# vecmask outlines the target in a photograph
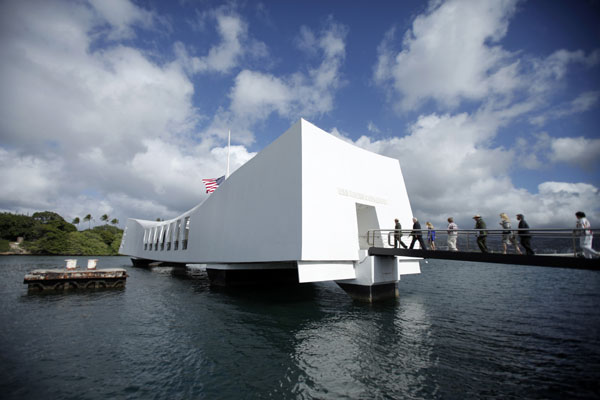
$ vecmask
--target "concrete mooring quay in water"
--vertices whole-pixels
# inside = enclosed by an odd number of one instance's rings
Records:
[[[65,268],[57,269],[39,269],[26,274],[23,283],[28,285],[28,290],[40,290],[44,291],[49,290],[84,289],[109,288],[120,288],[125,287],[126,279],[128,276],[126,270],[121,268],[95,269],[97,260],[88,260],[88,265],[86,269],[78,269],[76,265],[77,260],[66,260],[67,264]]]

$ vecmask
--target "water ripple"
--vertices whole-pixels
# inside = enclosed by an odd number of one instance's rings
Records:
[[[422,265],[423,274],[405,277],[399,284],[401,296],[396,300],[373,305],[352,302],[334,282],[279,288],[223,289],[211,287],[202,268],[183,275],[168,269],[143,270],[130,267],[127,257],[100,258],[100,267],[126,267],[130,276],[125,289],[30,296],[22,283],[23,274],[31,269],[61,266],[63,258],[41,257],[0,257],[0,393],[6,399],[115,399],[214,399],[301,399],[592,398],[600,398],[600,274],[595,272],[436,261]]]

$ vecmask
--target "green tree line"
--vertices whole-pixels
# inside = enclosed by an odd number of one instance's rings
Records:
[[[92,217],[88,214],[83,220],[89,223],[89,230],[78,231],[75,225],[79,223],[79,218],[75,218],[72,223],[65,221],[63,217],[56,213],[48,211],[35,213],[31,216],[13,214],[9,213],[0,213],[0,239],[3,249],[6,242],[14,242],[19,237],[24,237],[21,247],[34,254],[71,255],[117,255],[122,237],[123,231],[117,227],[118,220],[114,218],[111,222],[113,226],[108,225],[109,217],[105,214],[100,218],[107,224],[91,228]]]

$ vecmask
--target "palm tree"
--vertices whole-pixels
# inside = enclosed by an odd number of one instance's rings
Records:
[[[115,218],[111,220],[111,224],[115,225],[116,226],[118,225],[119,221],[117,218]]]
[[[75,217],[72,222],[72,224],[77,225],[80,223],[80,219],[79,217]]]
[[[89,229],[91,229],[91,220],[93,219],[91,215],[92,214],[87,214],[84,218],[84,219],[82,220],[90,222],[89,223]]]
[[[109,216],[106,214],[103,215],[99,218],[106,223],[108,223],[109,219]]]

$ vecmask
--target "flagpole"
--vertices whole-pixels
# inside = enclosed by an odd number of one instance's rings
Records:
[[[227,160],[227,164],[226,179],[229,178],[230,172],[230,139],[231,133],[229,128],[228,135],[228,147]]]

